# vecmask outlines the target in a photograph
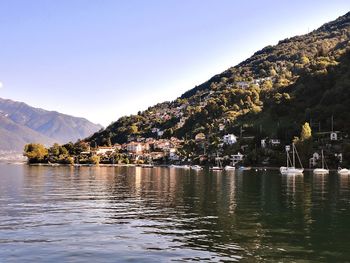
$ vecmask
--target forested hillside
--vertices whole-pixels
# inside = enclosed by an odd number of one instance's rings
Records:
[[[217,137],[229,132],[239,135],[261,137],[266,136],[275,137],[287,142],[300,133],[301,125],[306,121],[311,122],[311,128],[320,131],[331,130],[330,119],[334,115],[334,128],[345,133],[350,133],[349,93],[350,85],[350,12],[334,21],[326,24],[308,34],[283,40],[274,46],[268,46],[257,52],[253,56],[239,64],[213,77],[206,82],[190,90],[174,101],[161,103],[135,115],[122,117],[102,131],[94,134],[85,140],[95,145],[107,145],[117,143],[123,143],[138,136],[147,137],[159,137],[168,138],[172,136],[187,139],[193,139],[195,135],[202,132],[207,135],[210,141],[215,141]]]

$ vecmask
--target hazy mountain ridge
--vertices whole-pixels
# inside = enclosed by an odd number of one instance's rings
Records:
[[[69,141],[75,141],[80,138],[83,138],[94,132],[100,130],[103,126],[94,124],[83,118],[79,118],[59,113],[55,111],[48,111],[38,108],[32,107],[24,103],[0,98],[0,150],[22,150],[25,144],[31,142],[39,142],[47,145],[56,142],[61,143],[65,143]]]

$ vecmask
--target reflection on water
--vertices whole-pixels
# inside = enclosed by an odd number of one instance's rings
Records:
[[[37,167],[0,165],[0,259],[5,262],[132,262],[205,261],[210,262],[227,261],[254,262],[287,261],[342,262],[350,260],[348,249],[350,232],[350,177],[337,175],[317,176],[307,173],[303,176],[282,176],[274,171],[235,171],[220,173],[163,168],[146,169],[138,167],[109,168],[105,167]]]

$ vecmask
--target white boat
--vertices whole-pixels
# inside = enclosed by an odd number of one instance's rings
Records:
[[[286,147],[286,162],[287,166],[285,168],[284,166],[280,167],[280,173],[283,175],[302,175],[304,170],[294,143],[292,145],[292,157],[293,159],[291,160],[289,155],[290,147],[288,144]],[[297,157],[301,168],[296,168],[295,163],[295,154]]]
[[[170,165],[169,168],[173,168],[184,169],[188,169],[192,168],[188,165]]]
[[[175,165],[173,164],[168,167],[170,168],[180,168],[183,166],[179,165]]]
[[[323,150],[321,152],[322,168],[316,168],[313,170],[313,174],[320,175],[324,175],[329,174],[329,169],[325,169],[324,167],[325,163],[324,157]]]
[[[251,169],[253,168],[251,167],[240,166],[238,169],[242,171],[252,170]]]
[[[317,175],[324,175],[329,174],[329,170],[327,169],[321,168],[317,168],[313,170],[313,173]]]
[[[208,168],[213,171],[222,171],[223,169],[223,168],[218,166],[215,166]]]
[[[339,166],[338,170],[338,174],[341,175],[350,175],[350,170],[345,168],[340,168]]]
[[[233,166],[227,165],[227,167],[226,165],[224,169],[226,170],[224,171],[230,171],[235,170],[235,167]]]
[[[232,158],[232,165],[226,165],[224,169],[226,171],[231,171],[236,169],[234,165],[235,165],[235,161],[233,157]]]
[[[191,166],[191,169],[196,170],[202,170],[204,169],[200,166],[198,165],[195,165]]]

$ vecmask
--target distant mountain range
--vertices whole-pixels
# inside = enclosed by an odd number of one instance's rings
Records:
[[[55,143],[65,143],[70,141],[74,142],[80,138],[83,138],[101,129],[102,126],[91,122],[86,119],[67,115],[54,111],[49,111],[42,109],[32,107],[24,103],[0,98],[0,151],[22,151],[25,143],[36,142],[48,145]]]

